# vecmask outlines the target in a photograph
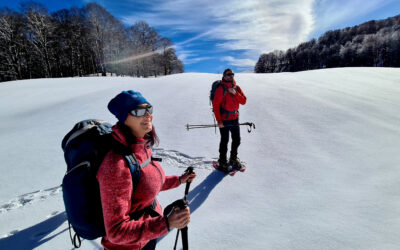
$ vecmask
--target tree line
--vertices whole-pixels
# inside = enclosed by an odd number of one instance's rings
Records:
[[[178,59],[171,40],[162,36],[153,28],[143,21],[138,21],[134,25],[126,27],[101,6],[94,3],[90,3],[81,8],[64,9],[51,13],[42,5],[34,2],[22,3],[20,13],[6,8],[0,9],[0,81],[39,78],[82,76],[101,73],[103,75],[110,73],[140,77],[158,76],[184,72],[184,67],[182,61]]]
[[[340,29],[327,32],[316,40],[316,39],[300,44],[296,48],[291,48],[285,51],[276,51],[261,55],[255,66],[254,71],[257,73],[290,72],[327,68],[360,66],[367,67],[400,67],[400,15],[383,20],[377,21],[373,20],[357,26]]]

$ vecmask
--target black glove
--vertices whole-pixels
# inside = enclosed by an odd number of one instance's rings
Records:
[[[177,207],[181,209],[183,209],[187,207],[187,202],[186,202],[182,199],[178,199],[180,200],[177,200],[167,206],[164,210],[164,216],[168,216],[172,211],[175,207]]]
[[[168,222],[168,217],[172,212],[175,207],[180,207],[178,208],[183,209],[187,207],[187,201],[186,203],[183,199],[179,199],[168,205],[164,210],[164,216],[168,230],[169,231],[170,231],[169,220]]]

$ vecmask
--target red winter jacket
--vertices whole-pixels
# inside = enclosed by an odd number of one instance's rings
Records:
[[[234,113],[227,113],[221,112],[221,108],[228,111],[239,111],[239,104],[245,105],[247,99],[240,87],[236,83],[235,81],[231,82],[226,82],[222,80],[220,85],[224,85],[226,90],[224,96],[224,87],[220,86],[216,90],[213,101],[213,109],[217,122],[220,123],[224,120],[233,120],[238,119],[239,115],[238,112]],[[235,88],[237,94],[232,95],[228,90],[228,88]]]
[[[151,240],[159,237],[165,235],[168,231],[162,208],[157,201],[156,211],[162,216],[152,218],[148,215],[146,215],[136,221],[130,219],[129,215],[136,211],[143,209],[151,205],[159,192],[180,186],[179,176],[166,176],[162,168],[158,162],[152,161],[148,166],[143,168],[141,172],[140,180],[133,195],[132,192],[132,180],[128,164],[124,158],[120,154],[110,151],[106,156],[97,174],[97,178],[99,183],[104,220],[106,232],[106,236],[102,238],[102,244],[105,249],[141,249]],[[130,147],[141,164],[152,155],[152,151],[146,144],[145,139],[137,139],[137,143],[130,145]],[[129,146],[119,126],[115,125],[113,128],[113,137],[127,146]]]

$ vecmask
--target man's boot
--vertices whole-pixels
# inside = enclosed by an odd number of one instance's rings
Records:
[[[230,158],[229,163],[230,166],[231,164],[232,168],[239,170],[242,170],[240,169],[244,168],[240,161],[237,157],[233,157],[235,158]]]
[[[218,161],[219,168],[225,172],[227,173],[231,171],[232,170],[232,166],[228,165],[226,158],[224,159],[223,157],[221,160],[221,157]]]

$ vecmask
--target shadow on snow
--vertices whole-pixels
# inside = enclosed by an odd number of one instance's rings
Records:
[[[187,197],[187,198],[190,202],[189,206],[190,208],[191,214],[195,212],[205,201],[208,197],[212,190],[221,182],[223,178],[227,176],[227,175],[219,171],[215,170],[214,170],[207,176],[205,180],[204,180],[191,191],[189,193]],[[166,235],[164,235],[158,239],[158,242],[162,240]],[[176,234],[176,230],[170,231]]]
[[[55,234],[50,236],[49,235],[64,223],[67,219],[65,211],[61,213],[56,215],[33,226],[17,232],[12,235],[5,238],[0,239],[0,249],[32,249],[36,248],[69,230],[66,228]],[[81,239],[83,245],[83,241],[89,242],[97,249],[104,249],[95,241]],[[65,238],[66,243],[70,243],[69,234],[67,234],[69,238]]]
[[[61,225],[66,221],[66,216],[65,212],[59,214],[41,222],[33,226],[17,232],[10,236],[2,239],[0,239],[0,249],[33,249],[51,240],[57,236],[68,230],[69,229],[65,229],[58,233],[47,237],[49,235]]]
[[[0,239],[0,249],[8,249],[11,245],[13,249],[34,249],[49,241],[68,230],[68,227],[55,234],[50,236],[49,235],[59,227],[67,220],[65,211],[26,229],[17,232],[5,238]],[[204,202],[208,197],[211,192],[222,180],[226,176],[224,173],[217,171],[212,171],[205,180],[195,187],[188,195],[188,200],[190,200],[190,205],[191,213],[194,213]],[[89,241],[97,247],[101,247],[93,241]],[[162,236],[159,241],[163,238]]]
[[[190,208],[191,213],[194,213],[204,202],[208,197],[212,190],[221,182],[223,178],[227,176],[227,175],[219,171],[215,170],[214,169],[207,177],[203,182],[198,185],[191,191],[189,193],[187,198],[190,202],[189,206]]]

